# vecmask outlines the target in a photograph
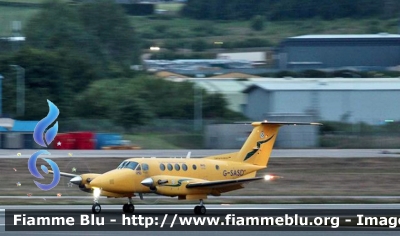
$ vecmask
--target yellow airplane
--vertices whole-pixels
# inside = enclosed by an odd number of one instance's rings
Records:
[[[262,179],[265,177],[255,177],[258,171],[266,168],[280,126],[285,125],[322,125],[318,123],[288,122],[277,122],[262,121],[262,122],[252,122],[253,130],[239,152],[193,159],[189,158],[190,154],[185,158],[133,158],[125,160],[115,169],[102,174],[91,173],[78,175],[61,172],[61,176],[71,177],[70,182],[79,186],[82,191],[93,193],[94,197],[94,203],[91,210],[95,214],[101,213],[101,206],[98,201],[99,196],[103,196],[119,198],[127,197],[129,202],[123,205],[123,213],[133,213],[135,209],[131,198],[138,194],[142,200],[144,193],[154,193],[174,197],[178,195],[178,199],[199,200],[200,204],[194,208],[194,213],[198,215],[204,215],[206,211],[203,201],[208,195],[219,196],[223,193],[243,188],[243,183]],[[272,176],[265,176],[266,181]]]

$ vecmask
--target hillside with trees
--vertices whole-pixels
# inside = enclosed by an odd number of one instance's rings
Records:
[[[188,0],[186,4],[181,11],[183,16],[191,18],[206,20],[222,20],[249,19],[256,15],[260,15],[266,17],[266,19],[274,21],[287,20],[296,20],[318,18],[326,20],[345,18],[357,18],[380,17],[389,18],[396,17],[400,9],[400,2],[395,0],[384,0],[380,1],[372,0],[304,0],[300,1],[296,0],[240,0],[212,0],[208,1],[198,0]]]

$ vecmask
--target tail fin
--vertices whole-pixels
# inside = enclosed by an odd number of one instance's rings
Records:
[[[252,125],[254,127],[251,133],[246,141],[238,153],[235,157],[230,160],[234,161],[243,162],[260,166],[267,166],[276,138],[278,134],[279,128],[283,125],[322,125],[319,123],[314,123],[292,122],[275,122],[264,121],[260,122],[253,122]]]

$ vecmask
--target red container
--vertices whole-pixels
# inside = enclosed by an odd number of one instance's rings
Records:
[[[93,139],[88,139],[90,140],[84,139],[80,139],[76,141],[76,145],[77,149],[91,149],[89,150],[95,149],[95,140]]]
[[[92,132],[71,132],[73,133],[69,133],[71,134],[75,137],[73,138],[80,139],[93,139],[95,138],[95,134]]]
[[[75,140],[72,135],[71,135],[67,133],[59,133],[57,135],[52,143],[54,149],[63,149],[61,150],[70,149],[74,149],[75,145]]]
[[[74,133],[69,133],[74,136],[75,141],[75,145],[76,149],[95,149],[96,142],[95,141],[95,134],[92,132],[72,132]]]

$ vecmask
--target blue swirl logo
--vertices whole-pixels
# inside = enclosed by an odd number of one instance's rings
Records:
[[[59,109],[51,101],[47,100],[49,107],[49,112],[47,116],[38,122],[34,130],[33,138],[37,144],[46,147],[52,142],[57,134],[58,130],[58,122],[56,122],[54,126],[48,129],[45,134],[45,129],[54,122],[57,118],[59,114]],[[42,184],[36,181],[33,182],[41,189],[47,191],[55,187],[59,183],[60,179],[60,171],[57,164],[51,160],[43,158],[50,166],[53,172],[53,181],[49,184]],[[35,177],[41,179],[45,178],[39,173],[36,167],[36,163],[38,158],[41,154],[51,155],[49,151],[44,150],[40,150],[31,156],[28,161],[28,168],[31,174]],[[48,168],[42,164],[41,166],[42,171],[48,174],[49,172]]]
[[[47,116],[40,121],[39,121],[34,130],[33,139],[34,137],[35,142],[41,146],[45,147],[53,141],[58,131],[58,122],[56,122],[54,126],[48,129],[46,133],[44,134],[46,128],[50,125],[55,121],[59,114],[59,110],[51,101],[47,100],[49,107],[49,112]],[[45,137],[46,143],[44,142],[43,136],[46,136]]]

